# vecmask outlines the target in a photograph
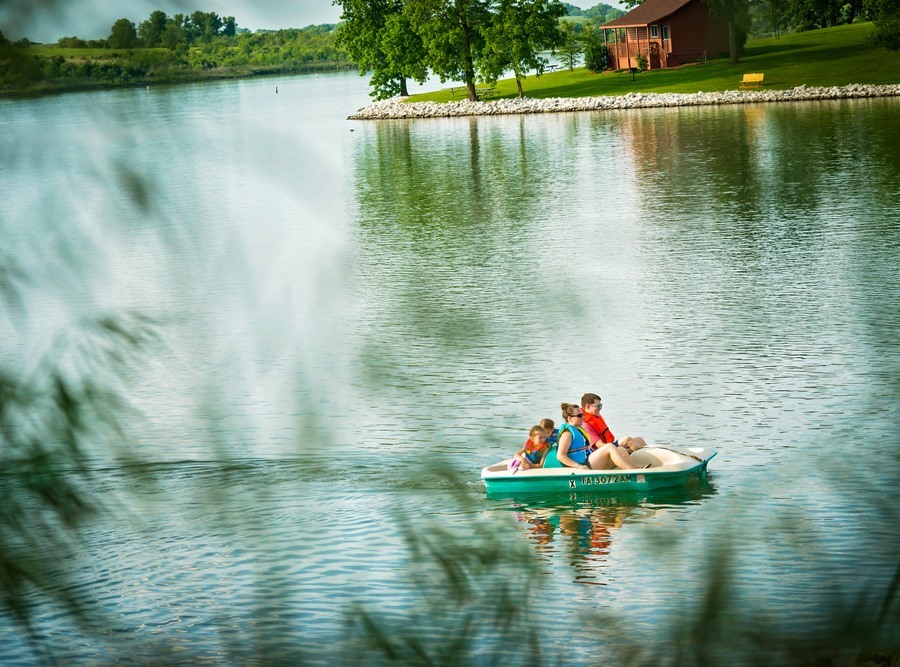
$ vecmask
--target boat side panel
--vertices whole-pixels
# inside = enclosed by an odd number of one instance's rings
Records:
[[[640,471],[620,471],[610,474],[575,474],[540,477],[511,476],[502,478],[491,478],[485,479],[488,495],[497,495],[523,493],[602,493],[626,491],[650,491],[684,484],[691,478],[704,476],[706,465],[699,465],[689,470],[647,474]]]

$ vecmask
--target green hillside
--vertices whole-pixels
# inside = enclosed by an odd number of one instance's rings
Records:
[[[678,68],[649,71],[638,74],[634,80],[627,70],[595,74],[583,68],[527,77],[523,82],[525,94],[534,98],[621,95],[633,92],[683,93],[710,92],[738,89],[743,74],[749,72],[764,72],[766,89],[787,89],[803,84],[810,86],[831,86],[853,84],[877,84],[900,83],[900,53],[872,46],[868,39],[874,30],[873,23],[856,23],[829,28],[748,41],[739,64],[733,65],[724,57]],[[431,93],[415,95],[409,101],[450,101],[449,89]],[[514,97],[517,89],[513,78],[497,83],[499,97]]]

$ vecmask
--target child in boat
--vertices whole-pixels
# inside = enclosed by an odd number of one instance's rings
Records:
[[[554,420],[547,418],[541,419],[540,425],[545,431],[547,435],[547,443],[552,447],[557,446],[559,430],[555,428]]]
[[[518,467],[524,470],[542,467],[546,456],[550,449],[546,430],[540,425],[536,425],[531,428],[529,432],[529,438],[526,442],[524,447],[515,454],[511,463],[511,468],[516,462]]]

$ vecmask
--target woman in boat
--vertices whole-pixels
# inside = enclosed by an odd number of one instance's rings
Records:
[[[605,470],[616,467],[627,470],[638,468],[628,452],[611,444],[602,444],[594,450],[583,427],[583,410],[575,404],[561,403],[563,423],[560,427],[556,457],[557,465],[553,466],[553,456],[548,457],[544,467],[556,467],[563,466],[581,469]]]

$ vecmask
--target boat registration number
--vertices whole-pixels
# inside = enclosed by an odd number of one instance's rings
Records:
[[[598,485],[602,485],[627,482],[634,482],[634,475],[599,475],[597,476],[583,476],[579,478],[581,486]],[[571,480],[571,484],[573,488],[575,480]]]

